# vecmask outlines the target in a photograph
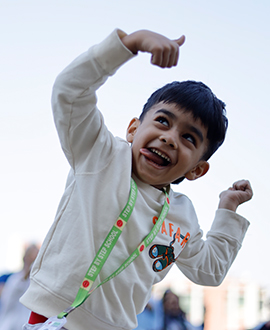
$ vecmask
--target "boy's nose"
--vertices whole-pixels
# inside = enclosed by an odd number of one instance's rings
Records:
[[[168,135],[163,135],[161,136],[160,137],[160,141],[161,141],[170,146],[174,149],[177,149],[177,144],[175,140],[172,136]]]

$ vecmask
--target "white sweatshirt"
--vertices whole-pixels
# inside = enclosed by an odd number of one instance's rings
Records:
[[[124,47],[116,30],[100,44],[92,47],[69,65],[57,78],[53,91],[52,102],[56,125],[63,150],[71,166],[64,194],[60,203],[55,220],[46,237],[32,270],[30,287],[21,300],[23,304],[36,313],[49,317],[58,314],[73,302],[86,272],[99,248],[127,201],[130,188],[131,164],[131,147],[126,141],[113,137],[104,124],[102,115],[97,108],[95,92],[121,65],[134,56]],[[172,265],[156,272],[166,260],[165,253],[173,263],[178,255],[176,264],[189,279],[196,283],[214,286],[221,283],[239,250],[249,223],[236,213],[223,209],[217,211],[213,224],[206,241],[202,240],[202,235],[192,203],[186,196],[175,192],[168,187],[170,198],[170,209],[161,229],[152,243],[129,267],[116,277],[96,290],[85,303],[68,316],[66,327],[70,330],[107,330],[132,329],[136,327],[136,315],[141,312],[149,299],[152,285],[163,279]],[[115,247],[97,279],[97,284],[113,272],[133,251],[153,227],[153,218],[159,216],[165,197],[163,192],[134,178],[138,186],[138,196],[134,210]],[[174,233],[176,238],[173,243]]]

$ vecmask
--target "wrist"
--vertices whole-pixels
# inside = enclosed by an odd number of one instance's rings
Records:
[[[138,51],[136,43],[136,38],[134,38],[133,34],[129,34],[131,35],[126,35],[121,38],[121,40],[125,47],[128,49],[135,55],[139,52]]]
[[[218,209],[226,209],[230,210],[234,212],[236,212],[237,206],[238,208],[238,203],[231,200],[220,200],[218,207]]]

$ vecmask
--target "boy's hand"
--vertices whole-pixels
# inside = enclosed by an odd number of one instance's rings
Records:
[[[132,52],[136,55],[138,51],[152,53],[151,63],[158,66],[163,68],[167,67],[169,68],[177,65],[179,56],[179,47],[183,44],[185,40],[185,36],[181,36],[178,40],[171,40],[162,35],[146,30],[141,30],[125,36],[122,39],[123,44]]]
[[[219,207],[217,208],[223,208],[231,210],[235,212],[238,206],[243,203],[251,199],[253,195],[252,189],[250,184],[248,180],[242,180],[235,182],[232,187],[231,187],[227,190],[222,192],[219,197],[220,197]]]

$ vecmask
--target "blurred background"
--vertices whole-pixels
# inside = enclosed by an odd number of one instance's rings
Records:
[[[202,319],[206,300],[217,301],[206,290],[217,296],[219,291],[226,292],[220,311],[225,318],[218,327],[210,326],[206,330],[236,330],[252,328],[262,321],[270,319],[268,302],[270,290],[269,238],[270,226],[268,207],[270,194],[269,147],[270,135],[269,124],[270,120],[269,103],[270,0],[246,0],[219,2],[212,0],[199,1],[167,0],[130,1],[56,0],[39,1],[27,0],[0,0],[1,19],[0,24],[0,93],[1,97],[0,124],[1,175],[0,180],[0,217],[1,221],[0,240],[0,274],[14,272],[22,267],[22,255],[26,244],[41,244],[53,220],[59,201],[63,192],[69,167],[62,153],[52,118],[50,101],[52,85],[58,73],[78,55],[103,39],[114,29],[118,27],[128,33],[141,29],[149,29],[173,39],[185,34],[187,40],[181,49],[179,66],[164,70],[150,65],[150,55],[142,54],[122,67],[98,92],[99,107],[104,115],[107,126],[116,135],[124,138],[126,128],[131,118],[139,115],[144,104],[152,92],[167,83],[176,80],[197,80],[208,84],[215,94],[226,103],[229,122],[228,134],[224,145],[210,160],[210,172],[199,180],[174,186],[174,190],[187,194],[193,202],[201,225],[205,233],[209,230],[218,204],[218,194],[240,178],[249,179],[253,187],[254,195],[253,200],[239,207],[238,212],[249,220],[251,224],[241,250],[223,285],[215,290],[187,284],[180,272],[173,270],[165,282],[152,291],[159,297],[162,290],[172,287],[184,299],[188,315],[196,323]]]

